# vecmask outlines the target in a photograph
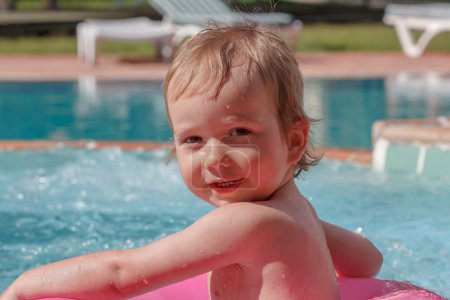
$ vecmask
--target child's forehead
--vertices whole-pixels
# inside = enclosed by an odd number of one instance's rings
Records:
[[[219,72],[205,68],[198,68],[193,72],[188,70],[184,71],[181,68],[178,73],[172,80],[168,90],[168,98],[173,101],[177,101],[184,98],[188,98],[197,95],[204,94],[206,99],[214,101],[220,94],[227,93],[232,93],[244,97],[256,86],[262,84],[263,80],[259,72],[255,70],[247,63],[234,63],[228,71],[224,72]]]
[[[247,67],[243,65],[239,65],[241,66],[236,66],[231,69],[228,77],[220,92],[221,93],[231,93],[236,94],[235,96],[245,97],[256,88],[260,87],[263,83],[262,79],[259,73],[249,73]]]

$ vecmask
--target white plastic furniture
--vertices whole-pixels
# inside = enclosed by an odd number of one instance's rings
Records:
[[[149,0],[150,5],[154,7],[165,19],[177,24],[189,24],[206,25],[211,20],[220,23],[240,23],[249,20],[258,23],[282,25],[288,25],[292,23],[294,19],[290,14],[278,12],[260,13],[248,13],[238,12],[233,10],[221,0]]]
[[[296,41],[302,28],[302,22],[296,19],[290,14],[279,12],[255,13],[247,13],[235,11],[222,0],[148,0],[149,4],[157,10],[163,17],[163,23],[177,25],[206,26],[208,22],[213,21],[219,24],[234,24],[245,23],[249,21],[259,24],[272,25],[278,26],[283,29],[288,41],[292,46],[296,44]],[[179,34],[176,38],[177,42],[189,36]]]
[[[426,47],[435,35],[444,31],[450,31],[450,3],[433,3],[431,4],[390,4],[386,6],[385,12],[383,20],[386,24],[394,26],[398,36],[403,51],[407,56],[415,58],[422,55]],[[424,31],[415,43],[412,33],[414,29],[420,30]]]
[[[153,21],[146,17],[140,17],[136,18],[123,19],[115,20],[89,19],[78,24],[76,29],[77,39],[77,49],[79,57],[89,64],[95,64],[96,60],[97,44],[98,41],[107,39],[111,40],[130,41],[149,40],[156,43],[159,53],[165,60],[169,60],[172,56],[173,52],[171,40],[175,33],[172,28],[158,21]]]

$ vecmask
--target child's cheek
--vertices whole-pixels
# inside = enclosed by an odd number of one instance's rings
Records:
[[[186,184],[189,188],[191,187],[193,183],[192,181],[195,176],[194,172],[195,168],[195,164],[194,166],[195,161],[193,158],[191,151],[181,150],[177,156],[180,172]]]
[[[258,147],[252,145],[230,151],[234,165],[234,172],[237,176],[235,177],[246,178],[250,178],[259,177],[260,171],[260,152]]]
[[[258,147],[251,145],[248,146],[230,151],[229,150],[230,155],[237,166],[238,166],[243,169],[247,169],[251,168],[252,165],[256,163],[257,164],[260,158],[260,155]]]

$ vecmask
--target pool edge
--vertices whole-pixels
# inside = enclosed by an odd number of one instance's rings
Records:
[[[111,141],[77,140],[54,141],[44,140],[0,140],[0,151],[34,150],[39,150],[66,147],[78,148],[97,149],[116,147],[129,151],[150,150],[168,148],[172,147],[170,142],[142,141]],[[327,158],[360,163],[367,164],[372,164],[372,149],[341,148],[321,147],[316,150],[317,153]]]

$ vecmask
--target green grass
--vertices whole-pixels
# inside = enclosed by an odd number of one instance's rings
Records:
[[[298,51],[307,52],[339,51],[402,51],[396,34],[394,28],[381,24],[328,24],[306,25],[301,34],[297,48]],[[426,51],[450,51],[450,32],[442,33],[436,36],[427,47]]]
[[[0,53],[3,54],[72,54],[76,53],[76,42],[75,38],[71,37],[64,37],[22,37],[12,38],[0,37]]]
[[[296,50],[302,52],[352,51],[401,51],[398,39],[393,28],[382,24],[317,24],[309,25],[307,24],[301,32],[299,40]],[[10,38],[0,37],[0,54],[76,54],[76,42],[75,37],[59,36],[52,36],[50,37],[24,37]],[[99,53],[119,53],[128,56],[149,56],[153,55],[154,51],[153,45],[148,42],[123,42],[103,41],[99,43]],[[428,46],[426,51],[450,51],[450,32],[437,35]]]
[[[75,37],[59,36],[55,36],[51,37],[28,37],[8,38],[0,37],[0,54],[34,54],[43,55],[66,54],[77,54],[76,41]],[[149,42],[142,41],[138,42],[126,42],[102,41],[98,43],[98,51],[101,53],[118,53],[133,56],[153,55],[155,51],[153,45]]]

